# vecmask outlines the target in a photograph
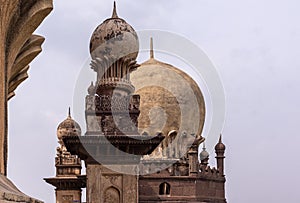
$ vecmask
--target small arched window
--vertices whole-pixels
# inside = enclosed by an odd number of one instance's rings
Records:
[[[159,195],[170,195],[170,184],[166,182],[164,182],[160,184],[159,187]]]
[[[106,190],[104,196],[105,200],[104,198],[104,203],[119,203],[121,202],[120,193],[118,189],[112,186],[107,189]]]

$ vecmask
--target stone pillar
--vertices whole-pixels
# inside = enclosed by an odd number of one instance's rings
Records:
[[[199,169],[198,152],[198,146],[196,145],[192,145],[192,146],[189,151],[188,153],[189,165],[189,175],[192,176],[197,176]]]
[[[138,176],[134,175],[122,174],[114,171],[102,165],[98,165],[88,165],[86,170],[87,176],[87,203],[101,203],[99,202],[106,203],[138,203]],[[123,165],[119,167],[124,167]]]

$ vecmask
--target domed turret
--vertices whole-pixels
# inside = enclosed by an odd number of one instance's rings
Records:
[[[117,60],[124,57],[127,59],[136,59],[138,54],[139,46],[138,37],[134,29],[123,19],[118,17],[116,10],[116,4],[114,1],[114,5],[112,17],[107,19],[101,24],[96,28],[92,35],[90,42],[90,52],[93,59],[100,58],[104,56],[108,56],[109,58],[113,57],[113,60]]]
[[[96,92],[99,95],[112,95],[114,91],[121,95],[126,96],[130,94],[134,91],[134,88],[130,82],[130,73],[139,66],[136,61],[139,49],[139,43],[137,34],[133,28],[123,19],[119,18],[116,11],[116,5],[114,1],[114,7],[112,17],[107,19],[94,30],[90,42],[90,53],[92,58],[91,63],[91,68],[97,73]]]
[[[62,122],[58,125],[57,132],[57,136],[59,140],[61,140],[63,136],[80,136],[81,134],[81,129],[79,125],[76,121],[71,118],[70,111],[70,107],[69,109],[69,113],[67,118]]]
[[[203,162],[204,160],[209,158],[209,154],[206,150],[205,145],[205,143],[203,143],[203,149],[201,153],[200,154],[200,161]]]
[[[217,143],[215,147],[215,151],[217,156],[216,157],[217,163],[217,167],[220,173],[220,174],[224,175],[224,161],[225,155],[224,157],[225,150],[225,146],[222,142],[222,135],[220,135],[219,142]]]

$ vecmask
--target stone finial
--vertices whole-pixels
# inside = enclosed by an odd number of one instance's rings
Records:
[[[215,147],[216,152],[224,152],[226,147],[225,146],[222,142],[222,135],[220,135],[219,140],[216,146]]]
[[[153,59],[154,57],[153,43],[153,39],[151,36],[150,41],[150,58]]]
[[[116,2],[114,1],[113,9],[112,18],[118,18],[118,17],[116,9]]]
[[[69,106],[68,111],[68,117],[71,118],[71,111]]]
[[[96,92],[96,89],[92,81],[90,85],[88,88],[88,94],[94,96]]]

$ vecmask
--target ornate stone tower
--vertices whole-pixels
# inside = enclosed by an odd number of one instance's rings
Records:
[[[75,203],[73,202],[81,203],[81,188],[86,188],[86,180],[85,176],[81,176],[81,162],[80,158],[76,155],[72,155],[67,150],[62,140],[63,136],[81,136],[81,129],[79,125],[76,121],[72,119],[70,113],[70,108],[68,118],[58,125],[57,132],[58,142],[60,145],[57,149],[57,155],[55,159],[56,177],[43,179],[48,183],[56,187],[56,203]]]
[[[65,145],[70,152],[79,156],[86,163],[87,189],[87,202],[93,203],[100,202],[123,203],[131,203],[138,202],[138,167],[141,157],[146,154],[150,154],[160,143],[164,137],[161,133],[151,137],[138,134],[138,117],[140,113],[139,106],[140,99],[139,95],[133,95],[134,87],[130,81],[130,73],[138,67],[136,62],[139,46],[137,34],[131,26],[124,20],[118,17],[115,2],[112,17],[106,20],[98,26],[92,35],[90,43],[90,51],[92,58],[91,67],[97,74],[97,81],[88,88],[88,94],[86,98],[86,109],[85,113],[86,117],[87,131],[84,136],[80,137],[76,136],[67,136],[63,135],[63,140]]]
[[[92,83],[88,90],[89,95],[86,98],[86,107],[87,135],[95,133],[97,134],[118,135],[122,134],[133,135],[137,135],[137,119],[139,115],[139,95],[133,95],[134,88],[130,81],[130,73],[138,67],[136,60],[139,48],[138,37],[133,28],[124,20],[117,16],[115,2],[112,17],[106,20],[96,28],[92,35],[90,42],[90,51],[92,58],[91,67],[97,74],[96,87]]]

